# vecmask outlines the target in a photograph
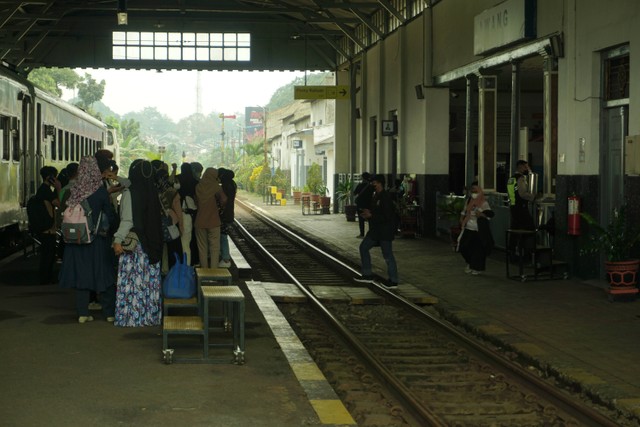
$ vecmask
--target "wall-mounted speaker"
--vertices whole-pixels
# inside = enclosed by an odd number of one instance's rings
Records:
[[[424,99],[424,95],[422,85],[420,84],[415,86],[416,96],[418,100]]]

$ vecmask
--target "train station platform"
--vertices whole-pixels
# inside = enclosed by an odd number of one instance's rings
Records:
[[[95,425],[290,426],[350,424],[348,414],[343,414],[322,382],[322,374],[306,359],[288,331],[282,337],[273,332],[287,330],[259,282],[248,282],[241,287],[247,296],[245,317],[246,363],[240,366],[229,363],[164,365],[161,352],[162,328],[116,328],[104,321],[98,312],[93,323],[77,324],[73,292],[51,285],[37,286],[37,257],[30,257],[0,264],[0,363],[3,381],[0,391],[0,415],[3,426],[66,426],[72,424]],[[486,273],[477,277],[464,274],[464,260],[443,240],[416,238],[397,238],[393,246],[399,269],[401,286],[410,284],[435,297],[436,304],[424,308],[476,333],[529,361],[532,369],[542,369],[624,413],[640,417],[640,373],[636,367],[640,351],[638,328],[640,301],[608,302],[603,283],[562,280],[520,282],[506,279],[503,256],[489,259]],[[265,204],[258,195],[240,191],[237,198],[252,204],[258,210],[319,240],[354,266],[359,265],[357,222],[347,222],[343,214],[302,215],[301,208],[290,201],[285,206]],[[375,274],[386,278],[385,262],[376,247],[371,251]],[[322,419],[322,413],[342,416]]]
[[[232,349],[211,349],[213,363],[163,363],[161,327],[119,328],[105,321],[100,311],[93,311],[94,321],[81,324],[77,321],[74,292],[54,285],[37,285],[38,256],[3,261],[0,266],[0,378],[0,424],[7,427],[46,426],[201,426],[240,427],[253,426],[282,427],[356,425],[353,420],[280,313],[259,282],[236,280],[246,297],[244,324],[245,350],[243,365],[233,364]],[[202,352],[202,345],[196,337],[185,337],[175,351]]]
[[[636,367],[640,356],[640,300],[609,302],[605,291],[606,281],[554,280],[516,281],[506,278],[504,252],[496,251],[487,262],[487,271],[477,277],[464,273],[465,264],[461,256],[453,251],[450,243],[443,240],[424,238],[397,238],[393,245],[401,284],[411,284],[438,298],[438,302],[428,309],[506,349],[528,361],[533,369],[539,369],[553,374],[562,381],[618,410],[635,417],[640,417],[640,370]],[[361,241],[357,222],[347,222],[344,214],[302,215],[302,208],[289,199],[285,206],[266,204],[259,195],[240,191],[238,197],[275,219],[311,236],[356,266],[360,265],[358,248]],[[371,250],[375,274],[386,279],[386,266],[378,247]]]

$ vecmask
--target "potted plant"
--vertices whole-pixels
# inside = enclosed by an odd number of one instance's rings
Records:
[[[323,214],[328,214],[330,213],[330,209],[331,197],[327,195],[328,193],[328,189],[327,187],[323,185],[318,189],[318,193],[320,196],[320,204],[322,211]]]
[[[300,188],[295,186],[293,187],[292,188],[292,193],[294,201],[294,204],[299,205],[301,202],[301,198],[302,192]]]
[[[636,286],[638,269],[640,265],[640,260],[631,256],[632,249],[640,240],[640,231],[637,226],[630,224],[626,217],[626,205],[614,210],[610,222],[604,228],[589,213],[581,213],[581,217],[588,223],[592,232],[589,236],[587,244],[581,250],[582,254],[593,253],[602,253],[606,257],[605,268],[609,282],[609,287],[607,291],[611,297],[617,294],[637,294],[639,290]]]
[[[344,206],[344,210],[346,217],[347,221],[353,222],[356,220],[357,206],[353,202],[353,191],[354,187],[353,182],[349,177],[344,181],[339,183],[337,187],[336,196],[338,201]]]
[[[449,227],[452,244],[454,248],[457,246],[457,239],[461,232],[460,224],[461,212],[463,211],[465,203],[465,198],[451,194],[446,196],[444,200],[437,205],[439,219],[447,221],[449,223]]]
[[[326,190],[323,190],[326,188],[322,179],[322,171],[320,165],[314,162],[310,167],[307,173],[307,177],[305,189],[312,193],[311,200],[313,202],[319,202],[320,195],[326,195]]]

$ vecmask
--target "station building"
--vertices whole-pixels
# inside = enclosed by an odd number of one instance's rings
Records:
[[[580,209],[607,223],[613,209],[626,201],[630,217],[637,219],[640,212],[640,116],[633,98],[640,99],[640,85],[631,85],[634,69],[638,67],[640,28],[635,24],[640,14],[640,3],[630,0],[601,1],[509,0],[499,3],[493,0],[450,0],[434,2],[388,35],[350,59],[345,58],[337,75],[337,84],[352,85],[352,102],[336,101],[335,181],[343,174],[371,171],[400,179],[406,174],[416,178],[422,233],[431,237],[437,233],[436,202],[448,193],[463,194],[464,187],[476,179],[491,197],[490,202],[497,214],[493,226],[496,243],[503,246],[509,219],[505,185],[518,159],[526,159],[538,176],[538,190],[541,194],[538,220],[544,222],[554,216],[556,231],[553,243],[557,258],[570,262],[572,273],[585,278],[597,275],[600,263],[577,254],[584,236],[567,236],[567,198],[575,194],[580,198]],[[345,50],[358,48],[358,44],[346,39]],[[355,32],[372,38],[373,32]]]

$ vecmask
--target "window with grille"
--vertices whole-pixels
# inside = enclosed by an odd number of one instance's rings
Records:
[[[627,53],[626,55],[605,59],[605,101],[629,98],[629,75],[630,67],[629,56]]]
[[[171,32],[127,32],[117,31],[112,33],[112,59],[118,60],[199,61],[218,61],[222,62],[243,61],[251,61],[251,33],[205,33]]]

